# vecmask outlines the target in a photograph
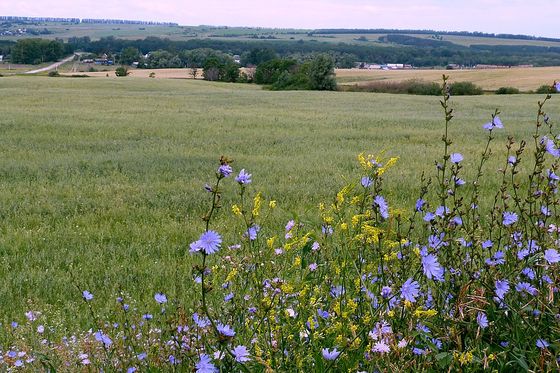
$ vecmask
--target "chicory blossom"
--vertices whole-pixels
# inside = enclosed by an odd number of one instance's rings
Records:
[[[489,324],[488,321],[486,314],[483,312],[479,312],[477,316],[477,323],[481,329],[483,329],[487,328]]]
[[[542,339],[537,339],[536,344],[537,347],[541,349],[545,349],[545,348],[549,347],[549,343],[546,340]]]
[[[560,93],[560,82],[555,82],[554,86],[556,90],[556,91]]]
[[[89,301],[92,299],[93,299],[93,294],[91,294],[88,290],[84,290],[82,293],[82,295],[84,299],[84,300]]]
[[[552,264],[560,262],[560,255],[556,249],[547,249],[544,254],[544,257],[548,264]]]
[[[237,345],[232,351],[236,361],[241,363],[246,362],[251,360],[249,356],[249,352],[246,347],[242,345]]]
[[[323,348],[325,349],[322,349],[322,355],[324,359],[329,360],[333,360],[337,359],[341,352],[336,349],[337,348],[332,349],[332,351],[327,348]]]
[[[530,284],[526,282],[521,282],[516,285],[515,290],[521,293],[525,292],[530,295],[534,296],[538,294],[538,290]]]
[[[239,184],[244,185],[249,184],[253,181],[251,179],[252,175],[246,172],[245,169],[242,169],[239,174],[235,179]]]
[[[260,226],[258,225],[252,225],[252,226],[248,228],[246,232],[245,231],[244,236],[249,238],[249,240],[253,241],[257,239],[258,232],[260,231]]]
[[[503,213],[503,225],[508,226],[512,225],[513,224],[518,221],[518,216],[516,213],[512,212],[507,212],[507,211]]]
[[[218,168],[218,172],[221,176],[225,177],[229,177],[233,171],[232,167],[231,166],[227,164],[223,164]]]
[[[390,352],[390,348],[388,344],[384,341],[383,340],[376,343],[375,344],[372,349],[372,352],[376,352],[381,354],[388,353]]]
[[[222,239],[220,235],[214,231],[210,230],[203,233],[198,240],[190,244],[190,252],[199,252],[201,251],[207,255],[215,253],[220,249],[222,243]]]
[[[437,256],[433,255],[434,254],[430,254],[422,257],[421,262],[422,260],[423,269],[424,273],[428,279],[434,279],[441,282],[443,279],[444,270],[438,262]]]
[[[504,128],[503,124],[501,120],[498,116],[494,116],[492,121],[487,123],[483,125],[483,128],[490,131],[494,129],[494,128],[498,128],[500,129]]]
[[[225,325],[221,323],[218,323],[216,327],[218,332],[222,335],[227,337],[231,337],[235,336],[235,332],[234,331],[229,325]]]
[[[105,334],[101,331],[99,331],[95,333],[95,339],[100,342],[104,344],[107,347],[111,345],[112,343],[112,341],[109,336]]]
[[[195,366],[196,370],[196,373],[214,373],[219,371],[216,368],[213,364],[210,357],[209,356],[205,354],[201,354],[200,357],[199,361],[197,362]]]
[[[388,209],[388,205],[385,200],[382,196],[379,195],[374,198],[374,204],[378,206],[380,214],[384,219],[388,219],[389,215]]]
[[[452,163],[459,164],[462,160],[463,162],[463,158],[462,154],[458,153],[452,153],[450,156],[450,160]]]
[[[423,207],[425,203],[425,201],[421,198],[417,200],[416,203],[415,207],[417,212],[423,211]]]
[[[496,280],[495,284],[496,290],[496,294],[499,299],[503,299],[505,294],[509,291],[510,287],[509,286],[509,282],[506,280]]]
[[[410,278],[402,285],[401,290],[401,298],[403,298],[408,301],[413,302],[415,302],[416,298],[419,294],[419,284],[418,282],[413,280],[413,278]]]
[[[154,297],[157,303],[162,304],[167,302],[167,298],[165,294],[161,293],[156,293]]]
[[[361,184],[364,188],[368,188],[372,185],[373,181],[372,179],[366,176],[361,178]]]

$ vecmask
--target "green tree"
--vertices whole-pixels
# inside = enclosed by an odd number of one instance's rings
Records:
[[[327,55],[318,55],[310,62],[308,74],[309,78],[310,89],[315,90],[336,90],[336,81],[334,71],[334,62],[332,58]]]
[[[134,47],[128,47],[124,49],[123,49],[120,56],[120,63],[126,65],[130,65],[134,62],[139,60],[140,56],[140,53],[138,49]]]

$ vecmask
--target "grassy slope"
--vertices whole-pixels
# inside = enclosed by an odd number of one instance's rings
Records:
[[[89,288],[102,305],[121,287],[142,301],[161,290],[186,300],[192,286],[187,245],[203,230],[199,217],[208,204],[201,186],[212,178],[217,158],[223,153],[236,159],[235,170],[244,167],[254,174],[254,186],[279,202],[284,219],[297,213],[310,219],[319,201],[330,200],[345,180],[357,176],[356,154],[386,150],[388,155],[401,157],[398,167],[388,173],[386,197],[393,207],[414,201],[422,171],[430,172],[441,147],[439,140],[442,127],[438,98],[350,93],[294,92],[268,92],[251,85],[215,84],[192,80],[116,79],[76,79],[33,77],[1,78],[0,127],[0,233],[0,306],[5,323],[29,308],[43,309],[49,304],[60,310],[62,319],[81,320],[74,314],[80,298],[69,277],[68,268],[72,267],[81,288]],[[456,141],[453,150],[465,153],[465,166],[473,167],[475,154],[481,152],[485,136],[481,128],[496,106],[503,110],[502,118],[510,133],[527,138],[531,132],[537,95],[461,97],[454,102],[457,119],[451,132]],[[236,189],[228,183],[227,201]],[[558,104],[554,104],[551,117],[558,117]],[[483,187],[488,193],[497,186],[487,183]],[[498,133],[498,141],[503,144],[506,134]],[[496,161],[488,170],[498,168]],[[29,306],[28,298],[37,303]]]
[[[296,29],[278,29],[247,27],[180,26],[139,25],[113,24],[67,24],[46,23],[38,25],[27,25],[23,27],[41,30],[46,27],[52,34],[23,37],[38,37],[50,39],[61,38],[66,40],[70,37],[79,37],[88,36],[94,40],[104,37],[112,36],[125,39],[141,39],[152,36],[174,40],[187,40],[195,38],[206,38],[211,37],[226,40],[242,40],[251,41],[253,35],[264,36],[273,36],[280,40],[315,40],[321,42],[338,43],[342,42],[363,45],[384,45],[377,40],[388,34],[384,33],[376,34],[313,34],[307,35],[312,30]],[[469,46],[474,44],[495,45],[521,45],[560,47],[560,42],[491,38],[468,36],[442,35],[443,40],[464,46]],[[415,37],[424,38],[431,38],[433,34],[407,34]],[[17,40],[21,36],[0,36],[0,39]],[[365,37],[367,41],[355,40],[361,37]]]

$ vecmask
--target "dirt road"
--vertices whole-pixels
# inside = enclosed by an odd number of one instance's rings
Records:
[[[72,55],[60,61],[45,67],[38,69],[25,72],[25,74],[34,74],[47,71],[56,69],[57,68],[61,65],[72,60],[73,60],[75,55]]]

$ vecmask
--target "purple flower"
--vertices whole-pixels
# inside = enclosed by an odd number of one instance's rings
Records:
[[[544,136],[541,141],[542,144],[545,144],[545,147],[547,152],[555,157],[560,157],[560,152],[556,147],[554,140],[550,139],[549,139],[545,136]]]
[[[556,90],[556,91],[560,93],[560,82],[555,82],[554,86]]]
[[[135,367],[130,367],[127,369],[127,373],[133,373],[137,371],[137,368]]]
[[[238,183],[244,185],[249,184],[253,181],[251,179],[252,175],[246,172],[245,169],[242,169],[239,174],[235,179]]]
[[[485,241],[481,244],[481,245],[483,249],[487,249],[492,247],[493,246],[493,242],[491,240],[487,240]]]
[[[514,156],[509,156],[508,159],[508,164],[512,165],[512,166],[516,164],[517,160],[518,159]]]
[[[308,267],[308,269],[312,272],[314,272],[318,267],[317,263],[311,263]]]
[[[15,361],[14,364],[15,367],[22,367],[24,365],[23,361],[18,359],[18,360]]]
[[[525,292],[530,295],[534,295],[533,296],[538,294],[538,290],[530,284],[526,282],[521,282],[516,285],[515,290],[521,293]]]
[[[509,282],[506,280],[496,280],[495,284],[496,290],[496,294],[499,299],[503,299],[504,295],[509,291]]]
[[[379,211],[381,215],[384,219],[388,219],[389,215],[388,208],[388,206],[386,202],[383,197],[378,195],[374,199],[374,205],[378,205]]]
[[[419,294],[419,283],[411,278],[410,278],[402,285],[401,290],[401,298],[403,298],[406,300],[411,302],[415,302],[416,298]]]
[[[233,349],[232,352],[234,356],[236,361],[241,363],[246,362],[251,360],[249,356],[250,354],[246,347],[242,345],[239,345]]]
[[[424,273],[428,279],[434,279],[439,281],[443,281],[443,277],[444,271],[438,262],[437,256],[433,255],[434,254],[430,254],[422,257],[421,262],[422,260],[423,269]]]
[[[206,354],[201,354],[200,357],[199,361],[197,362],[195,366],[196,370],[196,373],[214,373],[219,371],[216,368],[213,364],[210,357]]]
[[[534,270],[530,268],[525,268],[522,270],[522,274],[529,278],[531,280],[533,280],[536,276]]]
[[[147,353],[145,352],[143,352],[137,355],[137,359],[141,361],[147,358]]]
[[[234,293],[232,292],[228,294],[224,297],[224,302],[228,302],[232,300],[234,297]]]
[[[507,212],[507,211],[503,213],[503,223],[505,226],[509,226],[517,222],[518,218],[517,214],[513,212]]]
[[[227,164],[223,164],[218,168],[218,172],[221,176],[225,177],[229,177],[233,171],[232,167],[231,166]]]
[[[504,264],[505,262],[505,256],[504,252],[500,250],[501,251],[497,251],[491,259],[490,258],[485,261],[487,265],[491,266],[495,266],[500,264]]]
[[[435,219],[435,214],[430,212],[427,212],[424,217],[423,220],[427,222],[429,222]]]
[[[423,210],[423,205],[424,207],[425,201],[421,198],[416,201],[416,206],[415,204],[416,211],[420,212],[421,211]]]
[[[222,335],[227,337],[231,337],[235,336],[235,332],[234,331],[229,325],[225,325],[221,323],[218,323],[216,327],[218,332]]]
[[[200,328],[204,328],[210,325],[210,321],[207,318],[198,316],[198,313],[194,313],[193,315],[193,319],[196,325]]]
[[[557,250],[553,249],[549,249],[545,251],[544,256],[545,260],[550,264],[556,263],[560,262],[560,255]]]
[[[545,349],[545,348],[549,347],[549,343],[546,340],[542,339],[537,339],[536,344],[537,347],[541,349]]]
[[[109,336],[105,334],[101,331],[99,331],[95,333],[95,339],[100,342],[104,344],[106,348],[112,344],[112,341]]]
[[[486,314],[483,312],[479,312],[477,316],[477,322],[480,328],[484,329],[488,327],[489,324],[488,321]]]
[[[327,348],[323,348],[325,349],[322,349],[322,355],[324,359],[329,360],[333,360],[337,359],[341,352],[339,351],[335,348],[331,351]]]
[[[260,226],[258,225],[252,225],[252,226],[248,228],[246,232],[245,231],[244,236],[249,238],[249,240],[253,241],[257,239],[258,232],[260,231]]]
[[[463,158],[462,154],[458,153],[452,153],[450,156],[450,160],[452,163],[459,164],[462,160],[463,162]]]
[[[376,352],[381,354],[388,353],[390,352],[390,348],[388,344],[384,341],[382,340],[374,344],[372,351],[372,352]]]
[[[501,120],[498,116],[494,116],[492,122],[489,122],[483,125],[483,128],[490,131],[495,128],[504,128]]]
[[[156,293],[154,297],[157,303],[162,304],[167,302],[167,297],[162,293]]]
[[[199,240],[194,242],[190,244],[190,252],[197,252],[201,251],[208,255],[212,254],[216,252],[220,249],[222,243],[222,239],[220,235],[214,231],[210,230],[205,232],[200,236]]]
[[[82,293],[83,298],[87,301],[91,301],[89,300],[93,299],[93,294],[91,294],[88,290],[84,290]]]
[[[372,179],[366,176],[361,178],[361,185],[365,188],[367,188],[371,186],[373,182]]]

